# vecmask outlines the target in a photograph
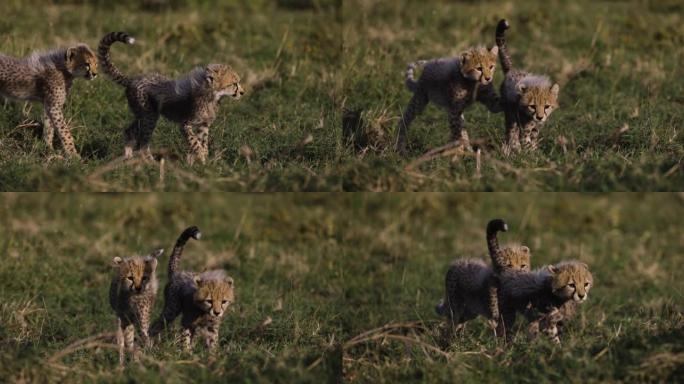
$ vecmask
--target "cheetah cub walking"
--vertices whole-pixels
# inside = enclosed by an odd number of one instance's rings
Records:
[[[498,287],[499,283],[496,270],[479,259],[459,259],[452,264],[445,277],[445,298],[436,308],[438,314],[447,316],[446,339],[450,338],[452,331],[461,328],[464,323],[481,315],[489,318],[492,326],[496,327],[499,316]],[[487,241],[491,257],[497,259],[497,263],[505,270],[529,271],[531,254],[528,247],[520,245],[513,245],[502,248],[499,247],[496,232],[507,230],[507,225],[501,220],[492,220],[487,227]]]
[[[145,346],[149,346],[148,332],[150,321],[150,314],[154,304],[158,288],[158,284],[156,276],[157,258],[163,253],[163,249],[159,249],[146,256],[136,256],[127,258],[115,257],[113,263],[117,273],[113,278],[110,287],[109,296],[110,304],[117,316],[117,341],[119,348],[119,361],[122,366],[125,360],[124,347],[135,357],[135,329],[137,328]]]
[[[218,340],[221,321],[229,305],[234,302],[234,283],[232,278],[226,275],[223,270],[215,270],[196,273],[178,270],[178,266],[184,246],[190,238],[199,239],[202,235],[197,227],[193,226],[185,230],[180,236],[177,241],[169,261],[169,280],[164,290],[165,303],[161,317],[153,323],[152,332],[153,337],[170,326],[178,315],[182,314],[181,324],[183,329],[184,349],[191,351],[194,339],[198,336],[203,337],[205,346],[210,350],[214,348]]]
[[[497,231],[505,232],[509,229],[507,225],[502,219],[494,219],[489,222],[486,229],[487,242],[489,253],[492,263],[493,274],[491,276],[489,284],[489,311],[491,325],[497,328],[497,334],[502,334],[503,330],[499,325],[500,316],[498,298],[498,293],[500,285],[500,275],[505,271],[511,270],[530,271],[530,251],[528,247],[520,245],[511,246],[501,249],[498,242]]]
[[[225,64],[210,64],[203,68],[197,68],[182,78],[174,80],[155,73],[133,78],[126,77],[112,62],[110,56],[110,46],[117,41],[132,45],[135,40],[125,32],[112,32],[101,39],[98,52],[100,62],[104,72],[116,83],[125,88],[129,106],[134,115],[134,120],[125,131],[125,143],[124,156],[131,158],[134,150],[144,150],[147,157],[151,157],[149,149],[151,137],[160,115],[179,124],[191,148],[186,160],[192,164],[196,159],[205,164],[208,154],[209,128],[216,118],[221,98],[228,97],[238,101],[244,93],[238,74]]]
[[[492,112],[501,112],[500,101],[492,83],[499,48],[495,45],[491,50],[481,47],[470,48],[458,57],[454,58],[445,58],[428,61],[421,61],[409,64],[406,73],[406,86],[413,95],[398,125],[397,151],[402,154],[406,154],[407,136],[408,128],[411,123],[425,108],[429,102],[443,108],[447,111],[452,141],[460,140],[465,148],[469,148],[469,140],[467,132],[463,128],[464,119],[462,115],[465,109],[475,101],[483,103]],[[424,65],[424,69],[418,81],[414,80],[414,69],[420,65]]]
[[[71,157],[80,158],[63,114],[63,109],[73,80],[80,77],[92,80],[97,76],[98,65],[96,56],[86,44],[79,44],[65,49],[58,49],[44,53],[35,52],[24,58],[17,58],[0,54],[0,96],[11,99],[35,101],[42,103],[44,108],[43,115],[43,138],[48,148],[53,149],[54,130],[56,129],[65,152]]]
[[[539,131],[550,115],[558,106],[559,84],[552,84],[548,77],[536,75],[512,68],[512,62],[506,46],[505,37],[505,32],[509,27],[507,20],[502,20],[497,24],[496,35],[496,43],[499,48],[499,56],[505,77],[500,90],[505,117],[506,133],[506,143],[504,147],[504,152],[519,151],[522,145],[523,149],[536,150],[538,146],[538,139]]]

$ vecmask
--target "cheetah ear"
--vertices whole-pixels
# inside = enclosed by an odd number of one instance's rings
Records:
[[[467,58],[468,60],[469,54],[468,52],[465,52],[461,54],[461,58],[460,59],[462,67],[464,65],[465,65]]]
[[[148,258],[150,259],[146,260],[146,264],[149,265],[151,270],[155,272],[158,262],[159,261],[155,258]]]
[[[117,256],[112,259],[112,266],[118,267],[123,261],[123,259],[122,258]]]
[[[558,96],[559,90],[559,86],[557,83],[553,85],[550,90],[551,90],[552,94],[554,94],[554,96]]]
[[[516,86],[518,93],[523,93],[525,91],[526,87],[526,85],[522,83],[518,83]]]
[[[530,253],[530,249],[526,246],[522,246],[521,249],[524,253],[528,254]]]
[[[164,252],[164,249],[158,249],[154,251],[149,255],[156,259],[157,258],[161,256]]]
[[[497,56],[498,54],[499,49],[498,46],[494,45],[491,49],[490,52],[492,55]]]
[[[228,286],[233,287],[234,281],[232,277],[227,276],[224,280]]]
[[[65,54],[65,59],[67,63],[71,63],[76,55],[78,48],[76,47],[68,47]]]
[[[556,266],[550,265],[548,267],[547,265],[547,269],[551,274],[555,274],[558,273],[558,268],[554,267]]]
[[[202,280],[200,275],[195,275],[193,279],[196,285],[199,285],[200,284]]]

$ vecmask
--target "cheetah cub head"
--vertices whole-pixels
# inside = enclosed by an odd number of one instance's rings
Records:
[[[530,264],[531,255],[530,250],[527,246],[515,244],[509,245],[501,249],[502,254],[506,268],[516,270],[526,271],[530,271]]]
[[[196,275],[194,280],[197,288],[193,296],[194,301],[196,306],[204,312],[215,317],[222,317],[229,305],[234,302],[234,283],[232,278],[225,275],[225,272],[221,270],[209,271]]]
[[[588,268],[587,264],[576,261],[568,261],[547,267],[552,276],[552,290],[554,295],[564,299],[571,299],[576,302],[583,302],[587,299],[589,291],[593,284],[593,277]]]
[[[520,109],[537,122],[545,122],[551,114],[558,106],[559,84],[552,84],[549,79],[543,76],[527,76],[520,81],[517,85],[517,91],[520,96],[519,101]]]
[[[466,78],[484,85],[490,84],[492,82],[498,56],[498,48],[496,45],[489,50],[481,45],[480,47],[471,48],[461,54],[461,61],[460,70],[462,75]]]
[[[157,284],[156,275],[156,269],[158,262],[157,258],[163,253],[163,249],[159,249],[146,256],[135,256],[127,258],[113,257],[113,265],[117,270],[121,286],[126,292],[130,292],[134,294],[138,294],[144,292],[149,288],[153,288]]]
[[[67,69],[74,77],[82,77],[91,80],[95,79],[97,77],[98,67],[98,60],[96,56],[88,46],[84,44],[80,44],[75,46],[67,48],[65,55],[65,60]]]
[[[206,80],[215,96],[215,100],[218,101],[222,98],[227,96],[232,98],[238,100],[246,93],[240,83],[240,77],[230,66],[223,64],[211,64],[206,67]]]

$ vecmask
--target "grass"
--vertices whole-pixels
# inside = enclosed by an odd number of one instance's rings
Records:
[[[682,137],[684,73],[679,63],[684,60],[681,1],[528,1],[521,4],[500,0],[482,2],[337,0],[219,1],[161,0],[123,1],[114,8],[104,1],[7,1],[3,3],[4,18],[0,23],[0,51],[20,57],[32,51],[82,41],[94,46],[110,30],[126,30],[137,38],[136,46],[115,45],[112,58],[128,75],[157,71],[177,77],[197,65],[222,60],[234,66],[243,77],[249,95],[239,102],[225,102],[211,132],[209,164],[190,166],[183,161],[187,146],[177,127],[163,120],[153,136],[153,148],[164,163],[118,162],[123,152],[122,131],[131,120],[121,88],[104,78],[75,84],[66,111],[77,147],[85,159],[82,163],[65,161],[58,152],[50,154],[40,140],[40,105],[9,102],[0,107],[0,190],[79,191],[388,191],[442,190],[509,191],[678,191],[684,183],[684,141]],[[407,170],[406,166],[423,153],[446,142],[448,135],[444,113],[431,106],[410,128],[408,159],[394,154],[395,127],[410,95],[403,85],[405,64],[416,59],[454,55],[471,44],[492,44],[494,26],[502,16],[510,20],[509,45],[516,65],[550,76],[561,85],[560,105],[542,132],[541,151],[509,157],[502,155],[503,117],[476,105],[465,113],[469,133],[483,151],[479,162],[472,154],[443,156]],[[355,150],[344,142],[341,131],[342,108],[362,110],[364,150]],[[498,70],[495,83],[503,78]]]
[[[0,273],[0,382],[85,381],[96,382],[217,382],[387,382],[681,382],[684,378],[683,274],[680,266],[684,252],[681,218],[684,208],[682,194],[483,194],[304,194],[252,195],[194,194],[97,195],[1,194],[3,234],[0,247],[4,256]],[[509,349],[498,346],[481,318],[470,323],[463,334],[446,349],[438,349],[437,330],[440,320],[433,307],[443,294],[442,278],[452,258],[485,256],[484,225],[492,217],[504,217],[511,230],[500,237],[503,243],[518,241],[531,247],[535,267],[565,259],[579,259],[589,264],[596,284],[568,329],[560,349],[543,340],[529,343],[519,336]],[[109,339],[100,339],[81,350],[71,351],[68,345],[113,330],[114,317],[106,302],[111,258],[165,247],[168,252],[179,232],[188,225],[197,224],[206,236],[188,246],[182,264],[191,269],[224,268],[236,281],[237,302],[222,324],[219,353],[212,362],[200,348],[194,356],[183,355],[171,340],[148,349],[142,362],[117,372],[117,356]],[[398,323],[404,326],[359,336],[373,329]],[[167,279],[163,267],[159,274],[162,285]]]

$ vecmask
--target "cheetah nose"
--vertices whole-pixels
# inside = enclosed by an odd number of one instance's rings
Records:
[[[586,294],[578,294],[578,296],[580,300],[584,300],[584,299],[586,296]]]
[[[216,316],[219,316],[221,313],[221,311],[213,310],[213,314]]]
[[[543,115],[541,116],[537,115],[535,116],[536,120],[541,121],[542,121],[544,117]]]
[[[492,78],[491,79],[491,75],[490,77],[484,77],[484,79],[486,82],[490,82]]]
[[[245,91],[244,90],[240,90],[239,93],[240,95],[244,95]]]

